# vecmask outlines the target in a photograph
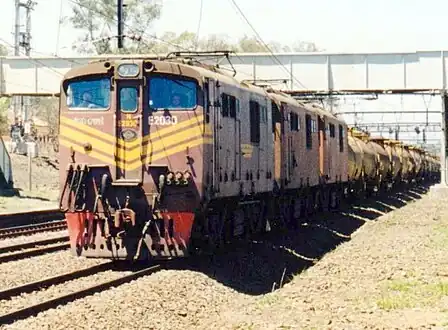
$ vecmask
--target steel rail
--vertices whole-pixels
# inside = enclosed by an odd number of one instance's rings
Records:
[[[18,320],[33,316],[45,310],[55,308],[61,305],[64,305],[75,300],[80,299],[98,292],[100,292],[119,285],[130,282],[140,277],[149,275],[162,268],[161,265],[155,265],[128,275],[96,285],[90,287],[76,292],[71,293],[49,300],[6,314],[0,316],[0,324],[9,324]]]
[[[98,265],[97,265],[79,270],[70,272],[52,277],[45,278],[45,279],[20,285],[7,289],[0,291],[0,300],[6,300],[23,293],[27,293],[32,292],[38,290],[45,289],[53,285],[61,284],[61,283],[88,276],[96,273],[105,271],[111,268],[114,264],[113,262],[110,262]]]
[[[58,209],[46,209],[42,210],[33,210],[35,211],[8,213],[0,214],[0,228],[33,224],[38,223],[46,222],[56,220],[60,220],[64,218],[64,214]]]
[[[67,228],[65,220],[60,220],[56,221],[53,221],[35,224],[21,226],[17,226],[5,228],[0,229],[0,239],[9,238],[31,234],[60,230],[66,229]]]
[[[46,246],[39,248],[34,249],[25,251],[19,251],[14,253],[8,254],[0,255],[0,263],[2,262],[6,262],[18,260],[41,255],[48,253],[55,252],[67,249],[71,246],[68,242],[62,242],[64,243],[55,244],[50,246]],[[32,243],[35,245],[36,241]]]
[[[18,244],[1,247],[0,248],[0,254],[12,252],[20,250],[28,249],[36,247],[36,246],[49,245],[57,243],[64,242],[68,241],[69,237],[65,235],[60,237],[51,238],[35,241]]]

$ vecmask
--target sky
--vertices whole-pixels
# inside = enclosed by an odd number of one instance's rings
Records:
[[[239,6],[265,42],[273,40],[285,44],[291,44],[297,40],[314,41],[317,46],[331,52],[407,51],[448,49],[447,27],[445,14],[448,10],[448,2],[440,0],[379,0],[373,1],[351,0],[316,0],[312,1],[296,0],[236,0]],[[32,46],[35,51],[45,54],[53,54],[57,51],[62,56],[69,56],[72,51],[70,46],[76,39],[76,32],[68,24],[59,28],[60,12],[64,16],[70,15],[72,3],[68,0],[35,0],[36,4],[32,16]],[[200,35],[224,33],[235,39],[244,35],[253,36],[253,32],[237,13],[230,0],[203,0],[203,12],[200,30]],[[153,0],[163,2],[162,16],[146,32],[160,36],[164,31],[182,32],[186,30],[197,32],[201,0]],[[0,22],[0,37],[13,44],[14,10],[14,0],[2,0],[2,18]]]
[[[292,44],[296,41],[312,41],[320,48],[332,53],[347,52],[411,52],[419,50],[448,50],[448,26],[445,22],[448,9],[448,1],[436,0],[379,0],[373,1],[351,0],[316,0],[312,1],[296,0],[235,0],[240,8],[265,42],[275,41],[284,44]],[[76,55],[71,47],[79,33],[67,24],[60,26],[59,17],[71,15],[71,0],[35,0],[36,4],[32,16],[32,48],[36,55],[52,55],[67,56]],[[212,34],[226,34],[235,41],[245,35],[252,37],[254,33],[245,21],[240,16],[230,0],[203,0],[201,24],[199,30],[201,36]],[[153,0],[162,2],[163,6],[161,18],[152,24],[146,33],[160,36],[167,31],[179,33],[185,31],[197,32],[201,5],[201,0]],[[342,106],[349,109],[365,110],[384,109],[402,110],[406,108],[440,110],[440,100],[436,98],[426,101],[419,97],[403,97],[380,98],[380,101],[344,100]],[[0,39],[13,45],[14,15],[14,0],[2,0],[2,16],[0,22]],[[365,122],[391,122],[402,121],[411,122],[424,120],[421,115],[408,114],[406,115],[383,115],[376,117],[365,115],[358,119]],[[431,115],[430,121],[439,121],[437,115]],[[354,118],[344,117],[347,121],[353,123]]]

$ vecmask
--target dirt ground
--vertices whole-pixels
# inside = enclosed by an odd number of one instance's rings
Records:
[[[244,268],[244,264],[255,273],[248,276],[247,280],[264,282],[264,290],[238,288],[245,294],[234,300],[217,315],[200,322],[200,328],[219,329],[448,329],[448,217],[447,198],[436,198],[429,193],[421,198],[415,192],[393,198],[377,200],[369,205],[358,206],[342,217],[323,217],[312,225],[318,231],[312,232],[305,228],[295,239],[285,237],[280,240],[275,258],[271,253],[272,262],[265,259],[266,265],[251,265],[252,261],[260,258],[263,248],[259,248],[252,259],[242,261],[235,266]],[[277,267],[277,278],[263,279],[263,269]],[[333,245],[338,247],[330,253],[325,254]],[[274,292],[265,293],[270,286],[274,287]],[[382,216],[380,214],[394,209],[394,211]],[[286,283],[280,290],[278,283]],[[341,245],[349,236],[353,238]],[[315,264],[320,255],[325,255]],[[305,245],[300,239],[308,241]]]
[[[8,197],[4,196],[0,196],[0,213],[5,213],[19,211],[25,211],[33,209],[43,209],[57,207],[57,201],[59,194],[59,178],[58,173],[59,165],[55,157],[43,156],[37,157],[32,159],[32,166],[31,170],[32,178],[32,186],[30,191],[29,186],[28,158],[24,155],[10,154],[12,164],[12,168],[14,183],[14,187],[19,190],[20,196]]]

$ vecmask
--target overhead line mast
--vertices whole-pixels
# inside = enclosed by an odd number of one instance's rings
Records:
[[[123,0],[117,0],[117,35],[118,33],[117,40],[117,45],[118,49],[122,49],[123,47]]]

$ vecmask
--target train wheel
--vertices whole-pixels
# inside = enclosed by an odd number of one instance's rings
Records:
[[[320,189],[316,191],[314,201],[315,201],[314,206],[314,212],[321,212],[323,209],[324,194],[322,190]]]
[[[329,192],[329,210],[334,210],[338,209],[339,205],[339,199],[338,192],[336,189],[332,188]]]
[[[279,207],[279,212],[277,216],[278,227],[282,229],[285,229],[289,227],[291,222],[291,206],[290,199],[287,197],[281,199]]]
[[[297,198],[293,201],[294,211],[293,216],[295,220],[296,223],[299,223],[301,218],[303,218],[305,214],[305,209],[306,211],[305,204],[306,204],[304,198],[299,198],[301,197]]]
[[[264,230],[266,226],[265,204],[262,200],[260,203],[249,205],[247,208],[247,213],[246,211],[248,222],[248,232],[249,236],[256,234]]]
[[[315,211],[314,204],[314,196],[312,192],[308,192],[306,199],[306,212],[307,216],[309,216],[313,215]]]
[[[206,241],[207,243],[206,252],[212,253],[214,251],[220,248],[225,244],[224,237],[224,230],[226,211],[225,207],[219,214],[214,213],[212,214],[208,214],[206,220]]]

